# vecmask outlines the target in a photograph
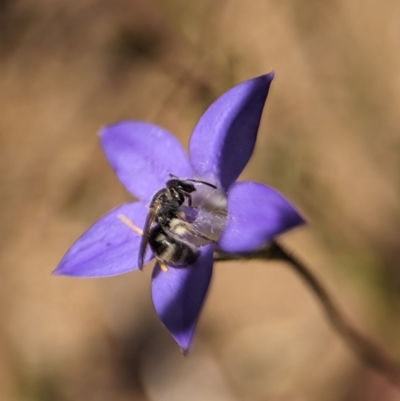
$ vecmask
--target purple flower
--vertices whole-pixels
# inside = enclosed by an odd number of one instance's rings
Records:
[[[103,217],[72,245],[55,271],[56,274],[78,277],[102,277],[120,274],[138,269],[138,256],[141,236],[133,227],[143,228],[149,209],[148,205],[157,191],[163,188],[172,174],[182,179],[199,179],[215,185],[217,189],[201,184],[195,184],[197,190],[193,194],[193,207],[183,206],[187,212],[193,212],[191,224],[216,242],[198,243],[199,257],[193,265],[178,268],[169,266],[166,272],[156,263],[152,278],[152,294],[155,311],[183,351],[190,349],[195,328],[211,279],[213,267],[213,251],[215,246],[229,253],[256,251],[278,235],[304,222],[301,216],[283,196],[273,189],[260,183],[250,182],[235,182],[250,158],[254,148],[263,109],[274,74],[270,73],[241,83],[224,94],[211,105],[201,118],[194,130],[189,145],[190,160],[176,138],[165,130],[153,124],[134,121],[125,121],[105,127],[101,132],[101,142],[105,153],[118,178],[139,201],[118,206]],[[146,264],[154,256],[148,251],[145,260]]]

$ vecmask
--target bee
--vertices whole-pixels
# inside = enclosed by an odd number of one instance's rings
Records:
[[[186,238],[189,236],[194,236],[209,241],[214,241],[201,233],[187,221],[184,211],[180,209],[187,199],[188,207],[192,207],[192,198],[191,194],[196,190],[195,184],[202,184],[217,189],[214,185],[204,181],[189,179],[182,180],[170,173],[171,179],[166,182],[166,186],[157,192],[152,199],[150,203],[148,216],[147,215],[139,251],[138,263],[139,269],[142,269],[147,245],[149,245],[159,262],[163,265],[167,264],[178,267],[192,264],[197,260],[199,253],[197,247]]]

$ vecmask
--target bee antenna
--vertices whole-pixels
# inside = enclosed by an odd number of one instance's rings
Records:
[[[192,179],[187,179],[187,181],[198,183],[206,185],[215,189],[216,189],[218,188],[214,185],[210,183],[204,181]]]
[[[169,173],[169,175],[171,178],[175,178],[177,179],[179,178],[175,175],[171,173]]]

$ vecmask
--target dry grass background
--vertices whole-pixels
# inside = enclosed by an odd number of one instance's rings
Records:
[[[400,394],[376,374],[363,367],[327,324],[317,302],[292,271],[280,264],[239,263],[218,265],[191,356],[183,358],[152,310],[149,290],[150,270],[107,279],[81,280],[50,276],[68,246],[103,213],[130,198],[109,169],[95,134],[101,125],[127,118],[151,120],[176,133],[186,146],[196,120],[215,96],[242,80],[276,69],[276,75],[265,112],[256,151],[243,177],[271,184],[292,199],[309,219],[309,226],[288,234],[281,240],[307,262],[331,291],[353,322],[379,340],[391,354],[400,361],[400,238],[399,234],[400,212],[400,2],[392,0],[336,0],[328,2],[313,0],[190,1],[176,0],[0,0],[0,399],[5,401],[146,400],[344,401],[400,400]]]

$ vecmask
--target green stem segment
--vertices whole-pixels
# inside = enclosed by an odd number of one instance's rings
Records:
[[[282,261],[289,264],[312,291],[321,304],[329,320],[338,333],[364,364],[374,369],[395,385],[400,388],[400,366],[389,357],[386,353],[379,345],[357,330],[346,318],[325,288],[313,273],[300,261],[275,241],[258,251],[250,253],[231,254],[218,250],[215,255],[215,261],[253,260],[254,259]]]

